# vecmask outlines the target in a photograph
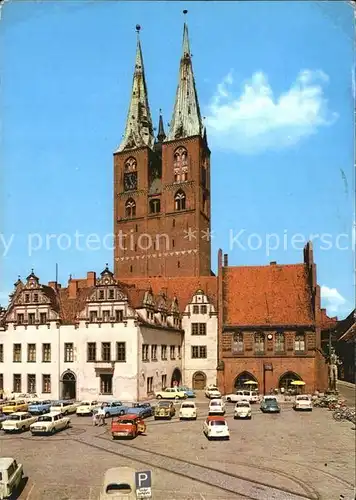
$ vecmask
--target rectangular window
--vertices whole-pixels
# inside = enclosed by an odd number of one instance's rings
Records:
[[[113,393],[113,385],[112,383],[113,379],[113,375],[109,374],[101,374],[100,377],[100,394],[107,395],[112,395]]]
[[[97,311],[90,311],[90,322],[96,322],[97,320]]]
[[[38,302],[38,294],[36,293],[35,292],[33,298],[34,296],[34,302]]]
[[[206,323],[192,323],[191,326],[191,335],[206,335]]]
[[[3,344],[0,344],[0,361],[1,363],[4,362],[4,348]]]
[[[162,385],[162,389],[165,389],[167,386],[167,375],[165,374],[161,376]]]
[[[4,374],[0,373],[0,392],[3,392],[4,388],[4,380],[3,375]]]
[[[64,362],[73,362],[74,358],[74,348],[73,343],[65,343],[64,346]]]
[[[22,393],[22,389],[21,374],[14,374],[13,377],[13,392],[16,393]]]
[[[193,305],[193,314],[199,314],[199,306],[197,305]]]
[[[116,360],[120,362],[126,362],[126,342],[117,342],[116,345]]]
[[[42,377],[42,393],[51,393],[51,375],[49,374],[43,374]]]
[[[95,362],[96,360],[96,343],[94,342],[90,342],[88,343],[87,344],[87,362]]]
[[[42,324],[46,324],[47,322],[47,314],[45,313],[40,313],[40,323]]]
[[[110,320],[110,311],[108,310],[103,310],[102,313],[103,322],[109,322]]]
[[[142,361],[148,361],[149,359],[149,345],[145,344],[143,344],[142,347]]]
[[[207,358],[207,346],[192,346],[192,348],[191,357],[194,359],[198,359]]]
[[[173,360],[175,359],[175,347],[176,346],[172,345],[170,347],[170,359]]]
[[[25,294],[25,302],[28,303],[30,302],[30,295],[29,294]]]
[[[254,336],[254,350],[255,354],[263,354],[265,349],[264,348],[265,338],[263,333],[256,333]]]
[[[201,305],[200,309],[200,313],[203,314],[207,314],[207,306],[205,305]]]
[[[276,333],[275,336],[275,352],[284,352],[285,350],[285,338],[283,333]]]
[[[298,352],[305,352],[305,335],[303,334],[297,334],[295,337],[295,351]]]
[[[17,316],[17,323],[18,325],[22,325],[24,322],[24,314],[22,313],[18,313]]]
[[[115,313],[115,318],[117,322],[122,322],[123,320],[123,311],[121,310],[116,310]]]
[[[35,323],[35,313],[29,313],[28,316],[28,324],[30,325],[34,325]]]
[[[111,360],[111,343],[109,342],[102,342],[101,353],[101,360],[103,361],[110,362]]]
[[[167,358],[167,345],[161,345],[161,358],[162,360],[166,360]]]
[[[179,346],[177,347],[178,353],[178,359],[181,359],[181,346]]]
[[[42,346],[42,362],[51,362],[51,344],[47,343],[43,343]]]
[[[232,351],[234,353],[240,353],[244,352],[244,346],[243,333],[239,333],[241,332],[233,334]]]
[[[152,360],[156,361],[157,359],[157,345],[151,345],[151,360]]]
[[[21,362],[22,360],[21,344],[16,343],[16,344],[13,345],[13,362]],[[14,392],[18,392],[20,391],[16,391]]]
[[[27,391],[29,394],[33,394],[36,393],[36,375],[34,374],[28,374],[27,377]]]
[[[104,299],[104,292],[105,291],[101,290],[99,292],[99,299],[102,300]]]
[[[109,291],[109,299],[114,299],[114,291],[115,290],[111,289]]]
[[[36,362],[36,344],[28,344],[28,348],[27,359],[28,362]]]
[[[151,394],[152,392],[153,394],[153,377],[147,377],[147,395]]]

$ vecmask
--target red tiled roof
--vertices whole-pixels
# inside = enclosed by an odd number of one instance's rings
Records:
[[[191,300],[198,289],[202,289],[216,308],[217,306],[217,279],[214,275],[207,277],[160,277],[138,278],[131,278],[125,279],[125,283],[136,285],[138,289],[148,290],[151,287],[154,294],[157,295],[163,292],[171,300],[175,297],[177,297],[180,311],[183,312],[186,306]]]
[[[287,265],[276,265],[262,266],[230,267],[223,268],[223,309],[224,325],[231,325],[304,325],[314,323],[312,311],[311,295],[308,283],[307,267],[303,264]]]
[[[326,330],[330,328],[336,327],[336,326],[338,323],[337,317],[329,317],[327,314],[325,309],[321,309],[320,322],[321,331],[322,330]]]
[[[91,287],[84,288],[80,287],[77,291],[77,294],[75,298],[70,298],[68,288],[64,288],[59,290],[60,303],[61,313],[61,320],[66,324],[71,324],[75,323],[78,314],[84,309],[87,299],[95,288]]]

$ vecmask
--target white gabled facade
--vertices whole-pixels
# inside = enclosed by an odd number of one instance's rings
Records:
[[[191,302],[186,307],[182,319],[182,328],[185,332],[184,337],[183,379],[186,386],[196,389],[202,389],[207,385],[217,383],[218,343],[217,345],[218,333],[218,321],[216,309],[202,290],[198,290],[192,298]]]
[[[165,296],[155,297],[149,290],[144,293],[139,307],[134,308],[121,286],[115,281],[111,272],[106,267],[100,278],[80,292],[81,301],[73,323],[65,324],[60,316],[62,292],[39,284],[37,277],[32,272],[25,284],[18,282],[9,307],[5,315],[4,327],[0,332],[0,391],[6,394],[33,392],[44,399],[59,399],[67,397],[78,399],[115,398],[125,401],[143,400],[152,397],[155,391],[171,385],[172,380],[181,381],[182,362],[181,358],[183,333],[180,329],[178,305],[174,300],[169,308]],[[77,306],[76,294],[71,297],[71,290],[69,286],[66,292],[69,306]]]

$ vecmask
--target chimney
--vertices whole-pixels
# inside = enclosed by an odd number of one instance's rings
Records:
[[[228,254],[224,254],[223,259],[223,266],[226,267],[228,266]]]
[[[57,283],[54,281],[50,281],[49,283],[48,281],[48,286],[54,289],[58,288],[57,287]]]
[[[87,272],[87,286],[90,287],[95,286],[96,282],[96,273],[94,272]]]
[[[271,260],[270,265],[275,265],[278,263],[276,261],[272,261]]]
[[[326,314],[326,308],[321,308],[321,311]]]
[[[78,281],[76,280],[70,280],[68,284],[68,289],[69,297],[70,299],[74,299],[77,297],[78,285]]]

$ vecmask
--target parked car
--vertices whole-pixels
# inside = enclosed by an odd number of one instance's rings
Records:
[[[176,411],[173,402],[167,401],[159,401],[159,403],[155,406],[154,413],[154,418],[155,420],[163,418],[168,418],[170,419],[175,416]]]
[[[208,416],[203,425],[203,431],[206,436],[209,440],[212,439],[230,439],[230,433],[228,425],[224,417],[220,416]]]
[[[277,398],[272,396],[264,396],[264,397],[261,403],[260,408],[263,413],[280,413],[280,407],[278,403]]]
[[[236,402],[246,400],[250,402],[251,403],[257,403],[259,400],[259,396],[257,391],[241,390],[239,390],[235,393],[229,394],[225,396],[226,401],[229,402]]]
[[[105,418],[109,418],[114,416],[125,415],[129,409],[129,407],[124,405],[121,401],[109,401],[107,402],[101,403],[99,406],[93,409],[93,413],[97,413],[103,404],[104,405],[105,411]]]
[[[114,418],[111,424],[111,430],[112,438],[115,439],[119,437],[128,437],[135,438],[139,434],[144,434],[146,431],[146,426],[144,422],[141,418],[136,415],[132,414],[125,415]]]
[[[144,418],[152,416],[154,412],[154,410],[150,403],[144,403],[139,402],[137,403],[133,403],[133,406],[128,408],[127,412],[129,413],[127,414],[134,414],[142,418]]]
[[[215,414],[224,415],[225,413],[225,404],[222,399],[213,399],[210,401],[209,408],[209,415],[217,415]]]
[[[221,393],[218,388],[214,385],[210,385],[206,387],[205,392],[205,396],[208,398],[212,399],[219,398],[221,397]]]
[[[109,468],[105,473],[102,488],[101,488],[99,500],[115,500],[123,498],[126,500],[137,500],[135,482],[135,469],[127,467]]]
[[[79,403],[76,402],[72,400],[58,400],[60,401],[53,402],[50,408],[51,413],[55,412],[60,413],[64,415],[67,415],[71,413],[75,413]]]
[[[313,408],[312,399],[310,395],[297,395],[294,402],[293,409],[297,411],[312,411]]]
[[[8,416],[9,415],[4,414],[0,409],[0,429],[2,429],[2,426],[3,422],[7,420]]]
[[[56,412],[51,412],[51,413],[44,415],[39,416],[36,422],[31,425],[30,428],[32,435],[39,434],[53,434],[60,430],[67,429],[70,424],[70,418],[60,413]]]
[[[15,401],[11,401],[7,402],[6,406],[3,407],[2,410],[4,414],[9,414],[21,411],[27,411],[28,409],[28,403],[23,400],[13,400]]]
[[[52,403],[50,400],[46,400],[40,401],[36,400],[29,403],[28,410],[28,412],[32,414],[33,415],[40,415],[42,414],[49,413]]]
[[[12,458],[8,458],[0,457],[0,499],[8,498],[12,497],[21,484],[23,477],[23,468],[22,464],[18,464],[16,460]]]
[[[179,416],[180,420],[188,419],[192,419],[196,420],[197,418],[197,407],[195,403],[196,402],[184,401],[186,402],[182,402],[179,412]]]
[[[82,401],[76,409],[76,412],[77,416],[85,416],[92,415],[94,409],[98,407],[100,403],[98,403],[98,401],[85,400],[87,401]]]
[[[236,403],[234,410],[234,419],[238,419],[242,418],[251,419],[252,417],[252,411],[250,403],[246,400],[247,401],[240,401]]]
[[[2,426],[2,430],[7,433],[8,432],[22,432],[30,429],[30,425],[37,421],[37,417],[32,415],[27,412],[16,412],[9,415],[6,421],[3,422]]]
[[[176,387],[172,388],[167,388],[161,391],[156,392],[155,395],[156,399],[177,399],[175,400],[182,399],[186,399],[187,397],[186,393],[183,391],[181,391]]]
[[[180,391],[181,391],[185,392],[188,398],[195,398],[196,396],[196,394],[194,390],[183,386],[184,387],[180,387],[176,388]]]

